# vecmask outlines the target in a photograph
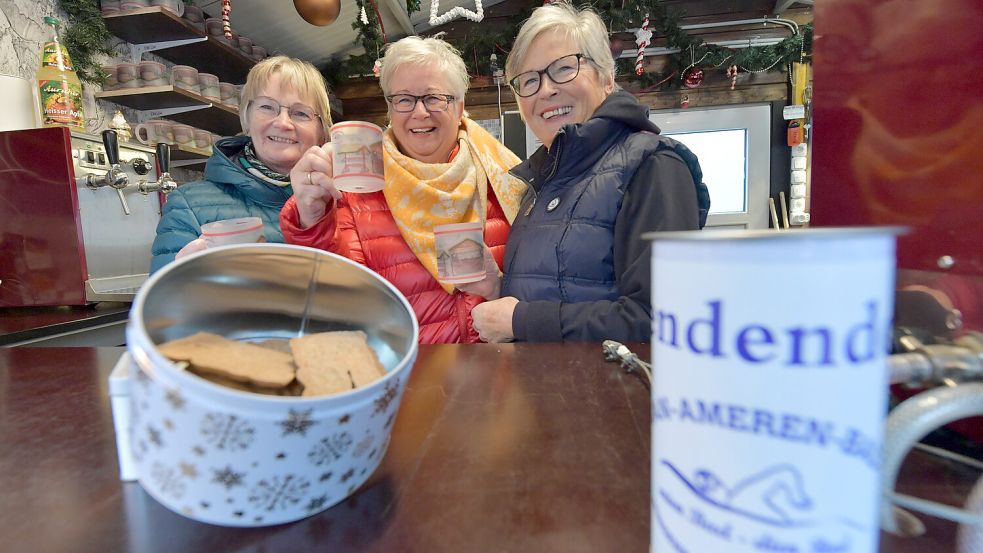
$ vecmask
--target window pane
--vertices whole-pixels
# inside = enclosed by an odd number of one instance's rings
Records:
[[[747,211],[746,203],[747,193],[747,150],[745,129],[736,129],[681,133],[662,133],[683,143],[698,156],[706,184],[709,190],[711,199],[710,214],[725,213],[739,213]]]

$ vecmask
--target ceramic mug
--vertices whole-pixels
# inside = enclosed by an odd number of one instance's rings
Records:
[[[147,145],[154,145],[161,142],[169,144],[174,144],[174,136],[173,125],[171,121],[160,119],[154,119],[137,125],[133,128],[134,136],[140,142]]]
[[[163,9],[171,12],[179,17],[183,15],[185,10],[185,4],[183,0],[151,0],[151,5],[163,7]]]
[[[360,193],[374,192],[382,189],[384,184],[382,140],[382,129],[371,123],[359,121],[347,121],[333,125],[330,129],[334,184],[338,190],[347,192]]]
[[[231,83],[223,82],[219,82],[219,94],[221,103],[233,107],[237,107],[239,102],[238,91],[237,87]]]
[[[171,70],[171,83],[175,86],[196,93],[200,93],[199,82],[199,72],[193,67],[182,65],[174,65]]]
[[[221,18],[206,18],[204,21],[205,25],[208,35],[218,38],[223,37],[223,22]]]
[[[248,38],[243,36],[239,36],[238,41],[238,45],[240,50],[243,54],[251,56],[252,55],[253,41]]]
[[[106,83],[103,87],[103,91],[110,91],[119,88],[118,77],[118,69],[116,65],[106,65],[102,66],[102,70],[106,73],[107,77]]]
[[[172,130],[174,142],[179,145],[194,146],[194,130],[191,126],[184,124],[173,124],[171,128]]]
[[[127,63],[122,63],[117,65],[117,78],[118,88],[138,88],[142,85],[139,75],[139,67],[137,64]]]
[[[198,72],[198,81],[201,95],[211,100],[216,101],[220,101],[220,94],[219,81],[217,76],[213,74]]]
[[[157,86],[170,84],[166,75],[166,70],[164,64],[154,61],[147,60],[139,62],[139,73],[143,86]]]
[[[251,57],[256,61],[260,61],[267,56],[267,51],[264,47],[253,44]]]
[[[193,129],[194,139],[194,146],[199,149],[207,149],[211,147],[213,139],[212,138],[212,133],[201,129]]]

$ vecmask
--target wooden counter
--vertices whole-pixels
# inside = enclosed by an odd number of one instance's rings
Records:
[[[29,345],[37,347],[66,346],[117,346],[125,344],[124,330],[131,304],[119,302],[103,302],[84,306],[38,307],[10,307],[0,308],[0,346],[14,346]]]
[[[0,348],[0,550],[9,551],[79,552],[316,551],[467,553],[488,551],[625,553],[649,551],[649,393],[640,379],[603,360],[599,344],[422,346],[397,418],[389,451],[374,476],[348,500],[322,513],[295,523],[260,529],[230,529],[198,523],[168,511],[147,495],[137,483],[120,483],[107,385],[109,371],[121,353],[121,348]],[[914,451],[901,472],[901,491],[959,505],[979,473],[954,463]],[[951,523],[919,514],[929,532],[917,540],[883,536],[881,552],[953,552],[956,527]],[[647,357],[647,346],[636,351]]]

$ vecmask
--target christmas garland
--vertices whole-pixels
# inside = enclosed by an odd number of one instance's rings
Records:
[[[720,68],[736,78],[738,71],[755,73],[772,70],[785,70],[788,63],[801,61],[811,54],[812,24],[800,26],[799,33],[772,45],[733,49],[710,44],[688,34],[679,26],[680,14],[668,10],[662,0],[637,0],[629,4],[621,0],[596,0],[581,6],[594,8],[613,32],[625,32],[629,29],[641,28],[647,17],[654,38],[663,40],[665,48],[678,49],[678,53],[668,54],[664,70],[660,73],[636,72],[634,59],[616,59],[617,74],[627,76],[629,82],[636,82],[643,88],[673,89],[682,86],[686,71]],[[477,76],[490,74],[490,55],[494,53],[503,58],[508,54],[520,27],[532,10],[524,10],[509,19],[510,23],[497,30],[486,25],[469,24],[469,29],[461,38],[448,40],[461,52],[471,74]],[[366,47],[366,54],[330,62],[321,72],[330,83],[336,84],[348,76],[363,76],[371,73],[373,64],[384,45],[372,10],[368,10],[370,23],[364,24],[357,20],[351,27],[360,34],[356,42]],[[360,7],[373,0],[355,0]]]
[[[80,80],[100,85],[105,85],[107,76],[95,59],[98,54],[109,56],[115,55],[115,49],[108,45],[114,37],[105,26],[97,0],[59,0],[58,5],[67,14],[68,19],[60,35],[72,61],[75,70]]]

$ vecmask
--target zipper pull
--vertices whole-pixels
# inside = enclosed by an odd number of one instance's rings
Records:
[[[532,210],[535,205],[537,198],[538,197],[534,195],[528,207],[525,211],[524,216],[528,217],[530,214]]]

